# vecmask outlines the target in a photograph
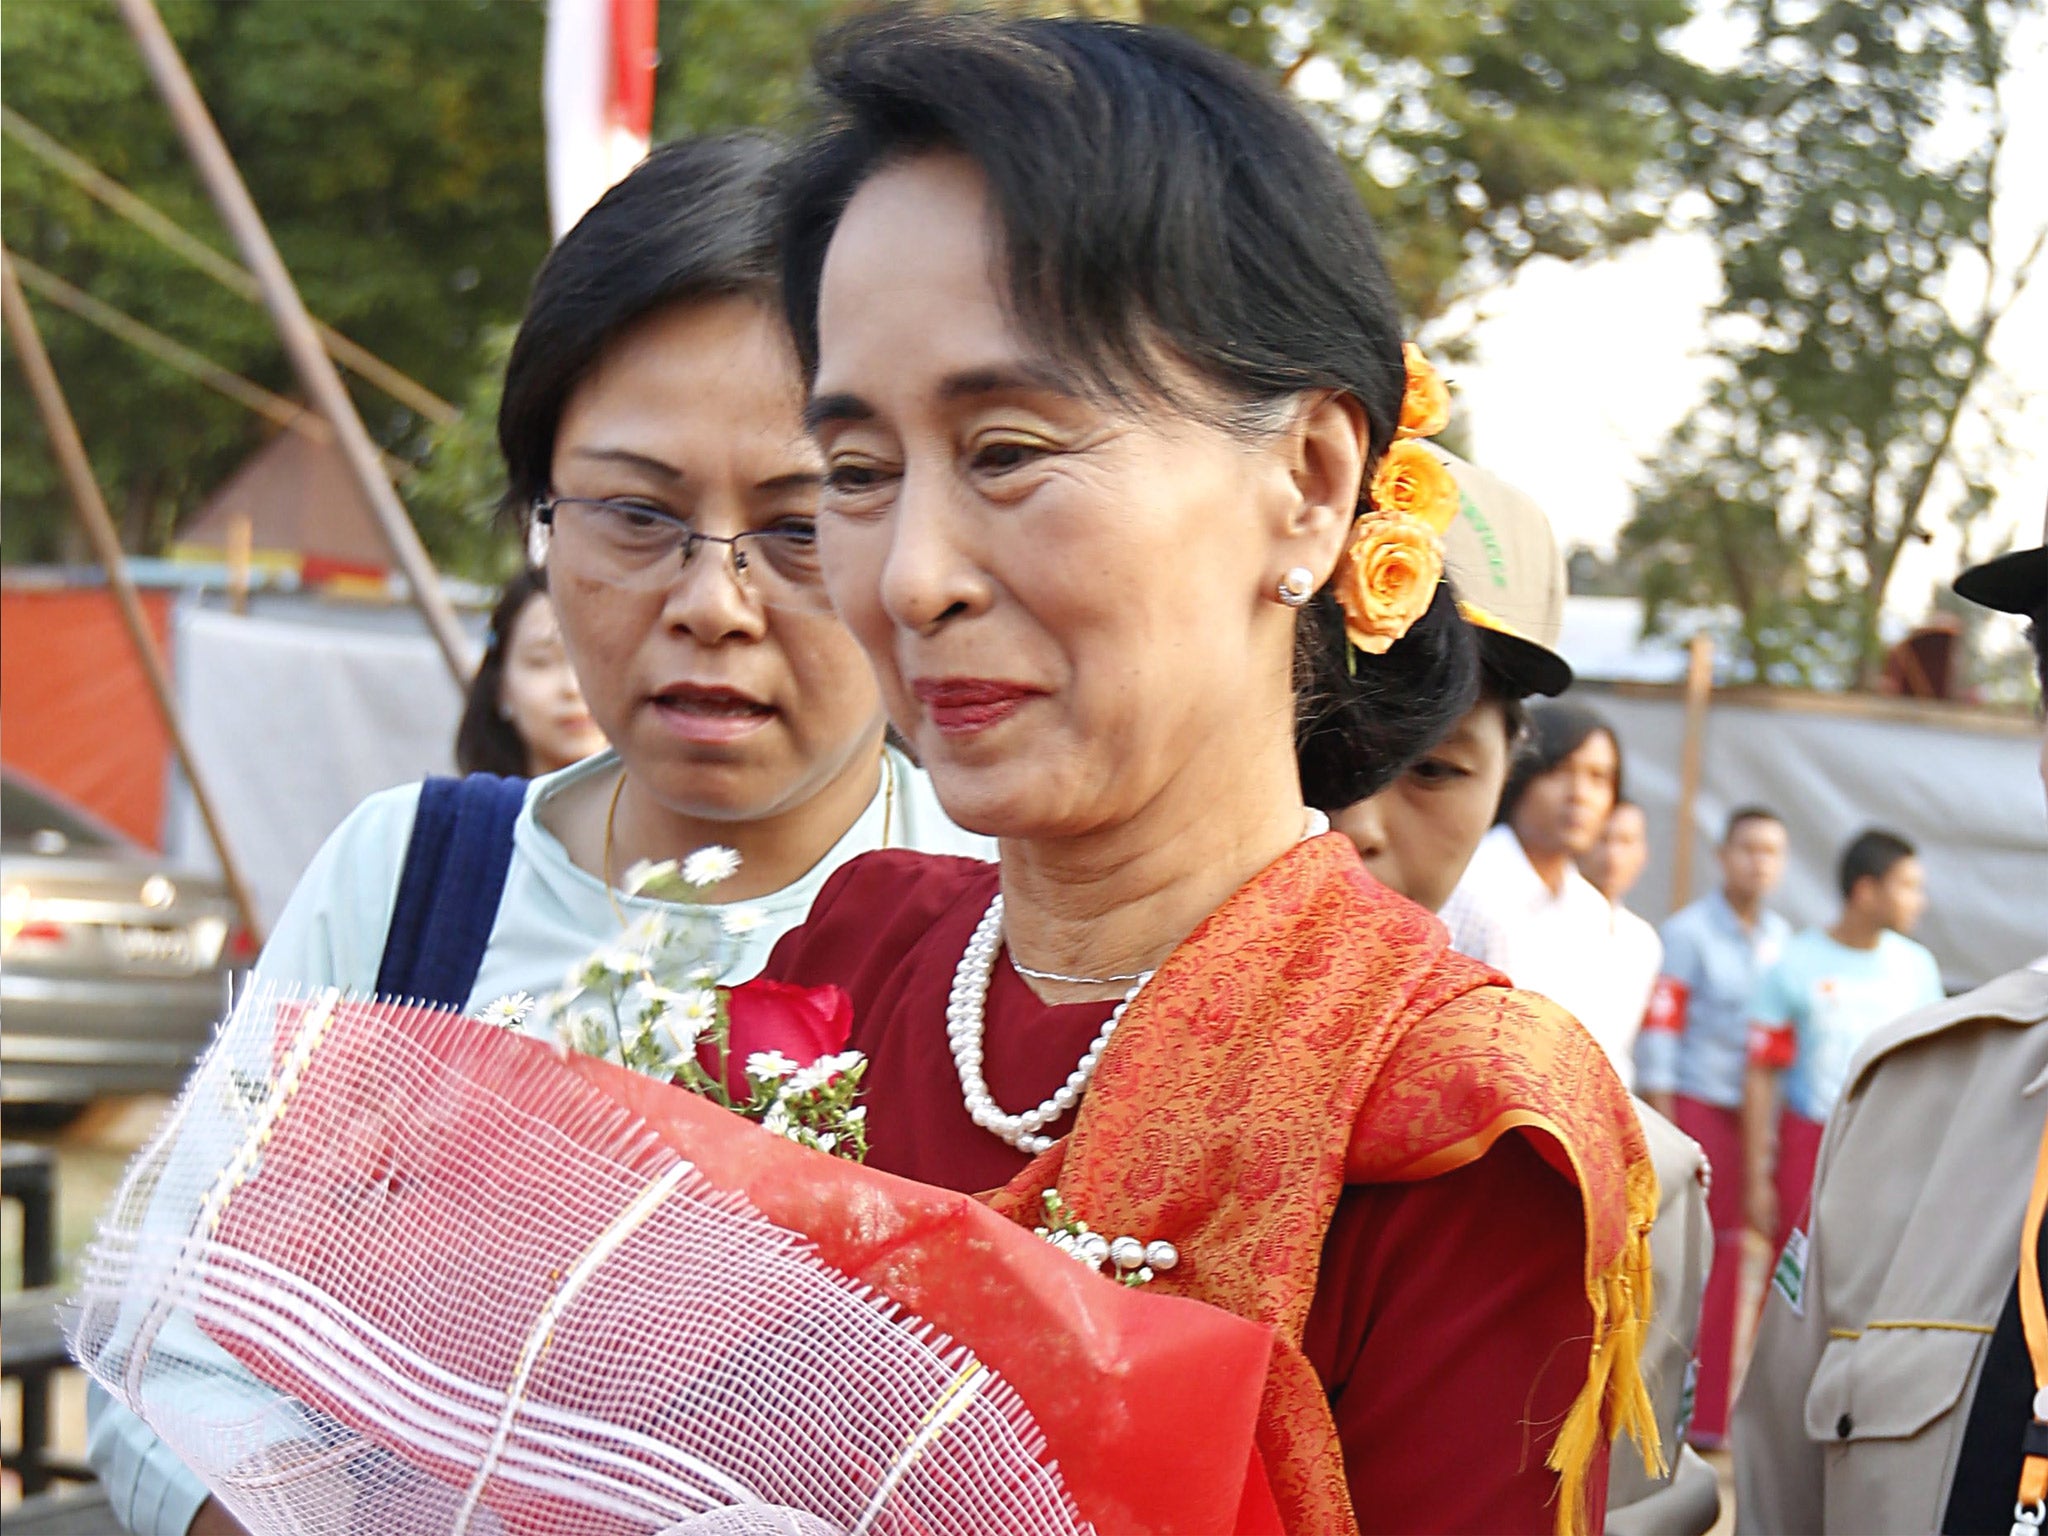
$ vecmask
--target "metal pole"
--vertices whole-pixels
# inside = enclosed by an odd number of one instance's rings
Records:
[[[225,144],[152,0],[117,0],[122,13],[200,177],[263,292],[264,301],[308,398],[328,423],[401,571],[459,689],[467,688],[474,664],[469,645],[410,518],[385,474],[377,450],[364,427]]]
[[[1691,901],[1693,860],[1695,840],[1694,817],[1703,764],[1705,728],[1713,681],[1714,641],[1710,635],[1700,634],[1691,639],[1684,699],[1684,732],[1681,754],[1681,775],[1677,807],[1673,870],[1672,910],[1677,911]]]
[[[152,694],[221,865],[224,880],[251,935],[261,940],[261,927],[248,884],[228,844],[224,828],[192,752],[175,707],[168,670],[145,615],[101,491],[95,479],[81,438],[7,253],[0,248],[0,308],[75,509],[103,567]]]

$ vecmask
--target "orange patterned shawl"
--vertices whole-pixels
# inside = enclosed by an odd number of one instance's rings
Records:
[[[1277,1340],[1259,1425],[1259,1444],[1284,1521],[1293,1533],[1356,1531],[1336,1430],[1323,1389],[1301,1349],[1326,1234],[1344,1184],[1426,1179],[1478,1159],[1504,1132],[1519,1130],[1583,1192],[1594,1339],[1589,1377],[1561,1429],[1549,1463],[1562,1477],[1557,1530],[1567,1536],[1584,1526],[1586,1481],[1601,1434],[1631,1433],[1655,1464],[1656,1430],[1636,1362],[1650,1307],[1647,1235],[1658,1191],[1630,1099],[1589,1034],[1547,999],[1508,990],[1490,969],[1449,950],[1445,931],[1427,912],[1372,881],[1348,841],[1333,833],[1299,845],[1240,890],[1174,951],[1133,1004],[1105,1053],[1070,1134],[988,1198],[1012,1219],[1037,1224],[1044,1190],[1057,1186],[1068,1207],[1096,1231],[1174,1241],[1182,1261],[1153,1285],[1273,1326]]]

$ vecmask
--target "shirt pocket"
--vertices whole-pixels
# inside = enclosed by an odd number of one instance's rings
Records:
[[[1935,1529],[1946,1494],[1946,1474],[1964,1416],[1957,1413],[1985,1340],[1981,1332],[1954,1326],[1917,1327],[1879,1324],[1856,1337],[1835,1338],[1826,1346],[1804,1402],[1804,1427],[1810,1440],[1830,1448],[1826,1458],[1830,1529]],[[1868,1527],[1853,1523],[1862,1511],[1889,1511]]]

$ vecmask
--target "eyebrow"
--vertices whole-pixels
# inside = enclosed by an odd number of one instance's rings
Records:
[[[948,403],[992,394],[1046,392],[1072,397],[1079,394],[1069,373],[1049,363],[1023,362],[967,370],[949,375],[939,384],[938,399]],[[812,432],[825,425],[871,421],[877,414],[872,406],[851,392],[837,392],[813,397],[804,408],[805,427]]]
[[[686,485],[689,478],[683,471],[658,459],[624,448],[578,448],[571,450],[573,457],[635,468],[672,486]],[[772,494],[792,490],[818,489],[822,484],[822,474],[813,470],[803,470],[772,476],[752,486],[752,492]]]
[[[571,457],[634,467],[655,478],[672,483],[681,483],[686,477],[673,466],[655,458],[623,448],[579,447],[571,449]]]

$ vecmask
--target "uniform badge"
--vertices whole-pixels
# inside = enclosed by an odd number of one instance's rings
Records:
[[[1795,1228],[1790,1234],[1774,1269],[1771,1283],[1783,1297],[1795,1316],[1803,1316],[1803,1290],[1808,1254],[1808,1238],[1802,1230]]]

